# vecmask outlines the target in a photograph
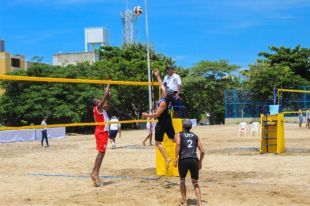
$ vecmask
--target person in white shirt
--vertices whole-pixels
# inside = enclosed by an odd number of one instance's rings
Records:
[[[180,76],[178,74],[174,73],[174,67],[172,66],[167,66],[166,68],[167,74],[164,78],[164,80],[163,82],[165,87],[166,87],[173,90],[175,94],[174,99],[172,102],[172,106],[174,111],[173,116],[174,117],[176,118],[179,117],[180,108],[181,104],[180,94],[181,88],[181,84],[182,84]]]
[[[41,132],[42,132],[41,146],[43,147],[43,144],[45,138],[46,143],[46,147],[49,147],[47,132],[47,128],[43,128]],[[47,122],[47,117],[44,117],[44,118],[41,123],[41,125],[47,125],[46,120]]]
[[[145,142],[149,139],[149,144],[152,145],[152,139],[153,133],[155,136],[155,132],[156,122],[155,123],[154,118],[151,119],[152,122],[147,122],[146,126],[147,130],[147,135],[142,144],[144,145],[142,146],[145,146]],[[154,110],[151,111],[154,112]],[[149,121],[149,118],[148,119]]]
[[[166,87],[173,90],[175,94],[175,98],[178,99],[179,97],[180,92],[181,88],[181,79],[179,75],[175,73],[174,72],[174,67],[172,66],[167,66],[166,68],[167,74],[164,78],[164,80],[163,82]]]
[[[112,142],[112,149],[115,149],[116,147],[115,139],[118,133],[119,135],[119,139],[121,136],[121,124],[119,124],[119,121],[117,117],[116,116],[112,116],[111,120],[109,121],[112,122],[116,122],[111,124],[110,125],[109,137]]]

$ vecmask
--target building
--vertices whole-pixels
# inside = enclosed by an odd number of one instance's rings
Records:
[[[5,45],[3,40],[0,40],[0,75],[4,75],[9,72],[16,71],[14,70],[26,69],[26,64],[25,59],[23,55],[13,55],[7,52],[5,52]],[[0,95],[4,93],[4,90],[0,88]]]
[[[66,66],[71,65],[69,64],[76,65],[77,63],[88,62],[93,63],[97,61],[99,59],[97,54],[94,52],[78,52],[74,53],[62,53],[53,55],[53,65],[58,66]]]
[[[109,34],[108,30],[102,27],[87,27],[89,28],[85,28],[84,34],[85,44],[85,52],[93,52],[97,49],[98,49],[102,46],[108,46],[109,44]]]
[[[13,71],[21,69],[26,69],[26,65],[24,56],[22,55],[13,55],[7,52],[0,52],[0,74],[2,75],[7,73]]]
[[[58,66],[66,66],[71,65],[69,64],[75,65],[78,63],[88,62],[92,64],[93,63],[99,60],[99,55],[94,51],[102,46],[108,46],[109,44],[109,34],[108,30],[102,27],[88,27],[90,28],[85,28],[85,52],[79,52],[61,53],[53,55],[53,65]]]

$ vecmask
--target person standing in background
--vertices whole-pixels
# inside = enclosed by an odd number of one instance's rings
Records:
[[[303,113],[301,109],[299,109],[298,114],[299,123],[299,127],[302,127],[303,117]]]
[[[109,121],[111,122],[115,122],[110,124],[109,138],[112,142],[112,149],[115,149],[116,147],[115,139],[118,133],[119,135],[119,139],[121,136],[121,124],[119,124],[119,121],[117,117],[116,116],[112,116],[111,120]]]
[[[49,147],[48,138],[47,132],[47,128],[43,128],[41,132],[42,132],[41,146],[43,147],[43,144],[45,138],[46,143],[46,147]],[[41,124],[42,125],[46,126],[47,125],[46,120],[47,122],[47,116],[45,116],[42,121]]]

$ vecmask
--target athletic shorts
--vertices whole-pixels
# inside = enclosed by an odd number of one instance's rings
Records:
[[[147,128],[147,134],[154,134],[155,132],[155,128],[151,127],[153,128]]]
[[[172,106],[175,112],[176,111],[180,111],[181,110],[180,106],[182,106],[181,103],[181,99],[174,99],[172,102]]]
[[[308,118],[307,121],[308,122],[310,123],[310,118]]]
[[[199,164],[198,159],[193,158],[189,158],[187,159],[183,159],[179,161],[178,166],[178,167],[180,178],[185,178],[188,171],[190,171],[191,177],[193,179],[198,180],[199,178]]]
[[[105,152],[107,147],[109,135],[109,132],[108,131],[104,131],[96,130],[95,133],[96,145],[96,149],[100,152]]]
[[[109,133],[109,138],[112,139],[116,138],[118,131],[119,130],[110,130]]]
[[[174,139],[175,132],[172,123],[172,121],[166,121],[164,122],[159,122],[156,124],[155,131],[155,141],[157,141],[162,142],[163,140],[164,134],[166,133],[169,139]]]

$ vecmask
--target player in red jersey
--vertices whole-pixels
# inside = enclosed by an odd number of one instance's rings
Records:
[[[98,185],[99,187],[101,182],[99,177],[99,173],[103,158],[104,157],[108,142],[109,132],[109,125],[107,124],[105,125],[96,125],[95,134],[96,144],[96,148],[98,152],[95,162],[94,167],[91,174],[91,178],[94,183],[94,185],[98,187]],[[97,99],[96,97],[93,101],[93,110],[94,118],[96,122],[109,122],[109,118],[107,114],[107,110],[109,109],[109,105],[108,104],[110,97],[110,91],[109,87],[106,87],[104,91],[104,95],[102,99]]]

